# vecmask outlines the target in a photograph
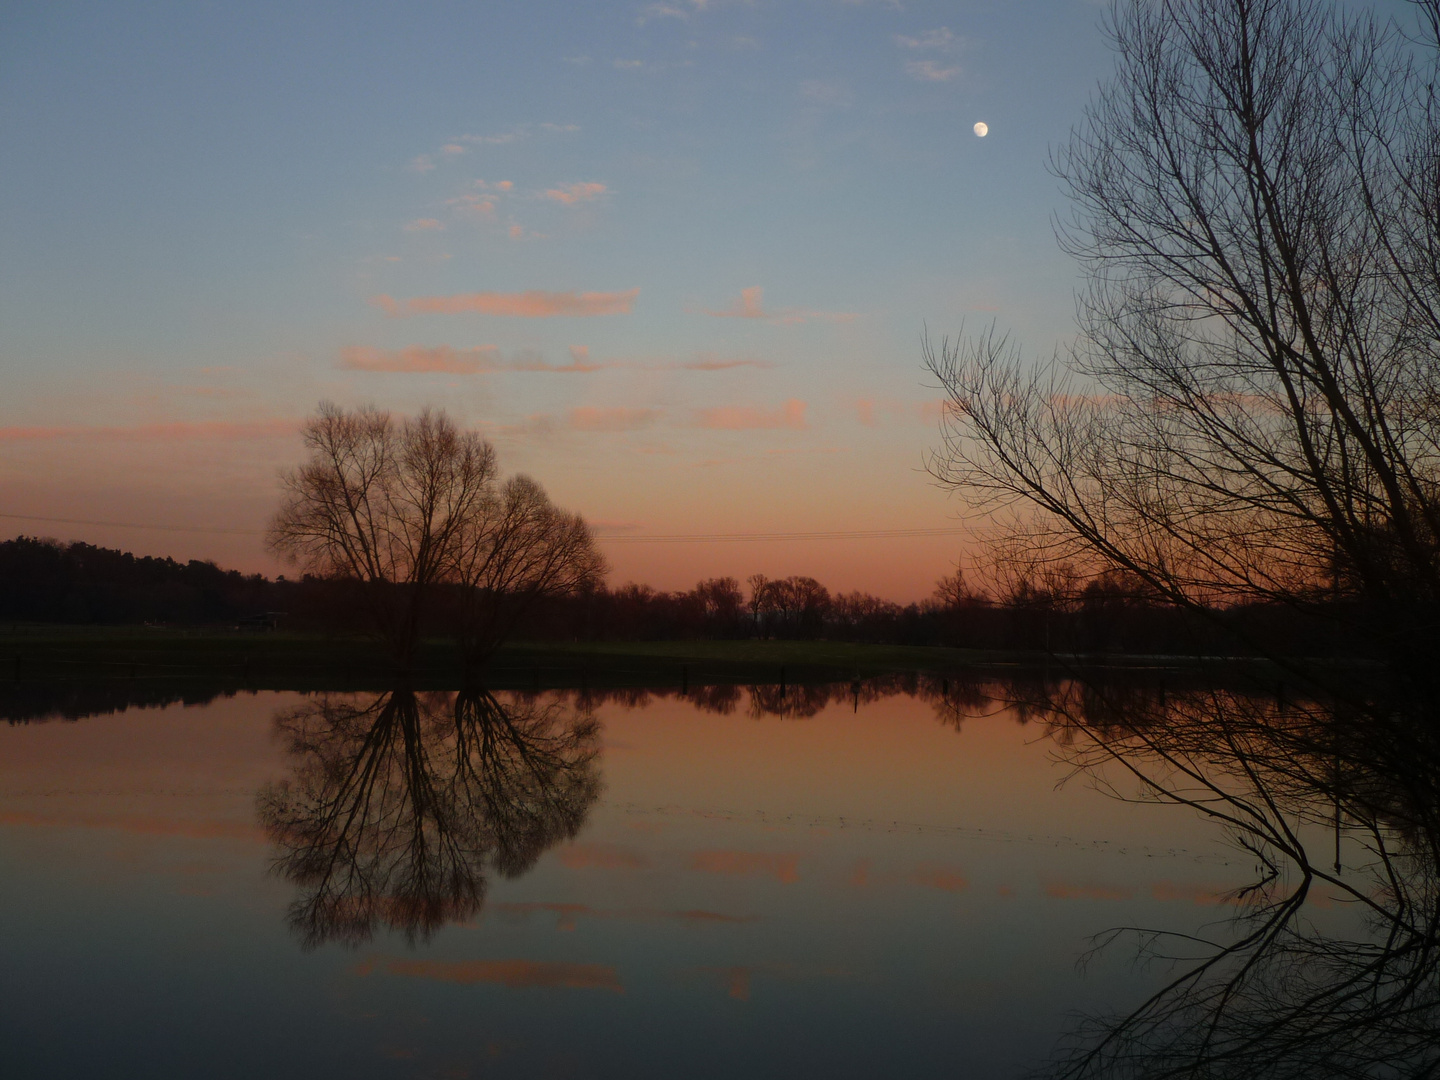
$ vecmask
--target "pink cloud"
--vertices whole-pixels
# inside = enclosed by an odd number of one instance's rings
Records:
[[[653,425],[661,414],[659,410],[646,408],[611,408],[579,407],[570,410],[567,416],[568,425],[575,430],[601,432],[618,432],[639,430]]]
[[[856,409],[857,417],[862,424],[872,427],[876,426],[875,403],[872,399],[859,399],[856,403]]]
[[[370,303],[388,315],[395,317],[428,314],[460,314],[471,313],[498,316],[536,318],[560,316],[579,317],[630,314],[640,289],[635,288],[621,292],[551,292],[534,290],[518,293],[481,292],[446,296],[414,297],[400,301],[383,294],[371,298]]]
[[[458,143],[449,143],[442,146],[440,152],[447,156],[458,156],[466,153],[466,147]]]
[[[491,904],[487,910],[493,913],[525,919],[534,914],[552,914],[556,916],[556,929],[563,932],[575,931],[580,918],[615,920],[660,921],[678,921],[692,925],[743,924],[759,921],[757,916],[737,916],[700,909],[672,910],[638,908],[598,909],[579,903],[533,902],[502,903]]]
[[[413,345],[395,351],[363,346],[341,348],[339,366],[344,369],[383,372],[471,374],[507,371],[533,373],[572,374],[590,373],[613,365],[590,361],[585,346],[570,346],[571,363],[561,365],[551,364],[537,353],[522,351],[515,359],[503,360],[497,346],[487,345],[459,349],[446,345],[430,347]]]
[[[398,350],[384,350],[368,347],[347,347],[340,350],[340,366],[346,369],[379,372],[442,373],[465,374],[493,371],[500,369],[498,348],[492,344],[464,349],[456,349],[449,346],[426,347],[411,346]]]
[[[804,429],[808,426],[805,417],[806,403],[797,399],[788,399],[777,409],[771,410],[750,406],[719,407],[697,410],[696,421],[698,427],[724,430],[777,429],[781,428]]]
[[[607,965],[523,960],[499,960],[447,961],[408,959],[391,959],[384,962],[387,974],[465,985],[488,983],[501,985],[514,989],[543,988],[594,989],[624,993],[616,967]],[[354,969],[356,975],[369,975],[375,968],[371,961]]]
[[[740,296],[727,307],[719,310],[705,309],[705,313],[714,317],[764,320],[781,324],[802,324],[811,320],[838,322],[851,322],[857,317],[855,313],[814,311],[788,308],[769,312],[764,307],[762,286],[751,286],[741,290]]]
[[[1125,888],[1118,888],[1103,886],[1076,886],[1060,884],[1053,884],[1046,887],[1045,892],[1046,896],[1056,899],[1075,899],[1115,901],[1129,899],[1132,895],[1132,890]]]
[[[1239,902],[1233,891],[1204,886],[1188,885],[1178,885],[1167,880],[1155,883],[1152,889],[1152,897],[1158,901],[1187,901],[1199,906],[1231,905]]]
[[[745,367],[752,367],[769,369],[775,366],[772,362],[753,358],[724,358],[711,353],[699,353],[694,361],[677,363],[675,367],[680,370],[705,371],[714,371]]]
[[[798,855],[790,853],[774,853],[731,851],[703,851],[695,854],[691,863],[691,868],[698,871],[730,875],[761,875],[770,876],[785,884],[793,883],[798,880]]]
[[[763,290],[761,286],[752,286],[741,290],[740,297],[727,308],[720,310],[707,310],[706,313],[716,317],[728,317],[754,319],[765,319],[770,317],[763,309]]]
[[[572,844],[560,849],[559,856],[562,865],[572,869],[598,868],[603,869],[642,869],[648,864],[644,857],[630,849],[610,844]]]
[[[409,161],[408,168],[412,171],[423,174],[434,169],[435,164],[432,158],[428,155],[421,154]]]
[[[413,220],[404,226],[405,231],[410,232],[433,231],[443,230],[444,227],[438,219],[430,218],[422,218]]]
[[[468,193],[453,199],[447,200],[447,204],[456,208],[456,213],[465,216],[473,218],[488,218],[494,215],[496,204],[492,197],[472,193]]]
[[[562,184],[543,193],[543,197],[567,205],[574,205],[578,203],[591,201],[607,193],[606,185],[596,182],[577,182],[568,184]]]
[[[914,872],[913,879],[916,883],[924,887],[944,891],[958,892],[968,888],[968,881],[958,869],[923,862]]]
[[[154,423],[127,427],[115,426],[22,426],[0,427],[0,442],[28,441],[77,438],[82,439],[140,441],[185,441],[197,439],[247,439],[292,435],[300,426],[299,419],[277,419],[247,422],[219,421]]]
[[[916,407],[917,414],[922,421],[933,423],[956,412],[956,405],[948,399],[941,399],[921,403]]]

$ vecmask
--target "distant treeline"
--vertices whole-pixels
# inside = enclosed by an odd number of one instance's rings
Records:
[[[1089,671],[1083,683],[1029,669],[998,676],[971,669],[942,674],[903,672],[822,684],[708,684],[687,688],[614,688],[504,692],[504,700],[523,703],[559,702],[586,713],[610,704],[641,709],[658,700],[683,701],[709,714],[806,719],[835,704],[858,707],[903,694],[931,703],[939,720],[958,729],[967,718],[991,714],[997,706],[1011,707],[1022,724],[1044,713],[1036,704],[1055,700],[1079,688],[1091,694],[1082,704],[1097,723],[1103,723],[1117,702],[1131,709],[1154,708],[1170,695],[1203,693],[1213,688],[1206,672],[1131,670]],[[77,720],[138,709],[200,705],[250,692],[217,685],[171,686],[122,679],[76,683],[35,682],[13,687],[0,686],[0,721],[11,725]],[[374,692],[358,691],[339,694],[359,701],[376,696]]]
[[[1062,588],[1023,583],[999,598],[966,587],[959,575],[942,580],[931,598],[905,606],[864,592],[832,593],[814,578],[751,576],[744,585],[730,577],[707,579],[689,590],[667,592],[632,583],[544,601],[531,608],[514,636],[537,641],[736,639],[818,639],[913,645],[940,645],[978,649],[1214,655],[1234,652],[1240,639],[1267,641],[1272,651],[1315,656],[1341,652],[1328,622],[1278,607],[1256,606],[1214,613],[1217,619],[1157,602],[1133,582],[1114,574]],[[0,622],[87,625],[259,626],[273,613],[282,630],[344,633],[353,630],[357,584],[310,578],[290,580],[223,570],[212,563],[137,556],[113,549],[23,537],[0,543]]]

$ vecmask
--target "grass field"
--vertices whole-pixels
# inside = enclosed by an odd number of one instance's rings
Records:
[[[1039,654],[822,641],[742,641],[513,643],[501,648],[479,676],[496,689],[696,685],[715,683],[799,683],[844,681],[907,672],[940,674],[979,669],[1042,668],[1062,661]],[[218,681],[265,689],[380,687],[395,681],[394,668],[378,645],[364,640],[280,633],[128,628],[72,628],[48,626],[0,629],[0,686],[13,681],[114,678]],[[418,685],[441,686],[457,682],[463,674],[455,651],[447,642],[429,641],[419,649],[411,680]],[[1156,666],[1156,661],[1142,658],[1107,658],[1106,663],[1132,667]],[[1166,660],[1158,666],[1194,666]]]

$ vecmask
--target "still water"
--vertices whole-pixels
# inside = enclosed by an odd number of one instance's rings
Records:
[[[1133,948],[1109,948],[1080,964],[1104,930],[1127,925],[1198,934],[1234,916],[1232,891],[1254,878],[1253,861],[1191,807],[1125,802],[1077,767],[1053,729],[973,689],[962,703],[936,693],[855,694],[834,690],[716,690],[680,695],[241,694],[200,704],[124,708],[74,719],[40,715],[0,728],[0,1074],[9,1077],[278,1077],[1015,1076],[1043,1065],[1083,1015],[1133,1008],[1168,977],[1166,964],[1136,964]],[[1315,919],[1339,918],[1322,888],[1306,901]]]

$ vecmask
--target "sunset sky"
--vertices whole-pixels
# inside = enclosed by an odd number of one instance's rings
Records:
[[[615,575],[672,589],[715,574],[811,574],[835,589],[864,588],[902,601],[924,597],[963,549],[963,536],[647,543],[644,536],[958,529],[961,506],[922,472],[936,435],[939,396],[921,372],[920,339],[995,322],[1043,355],[1071,332],[1076,271],[1055,246],[1052,221],[1065,207],[1045,164],[1110,66],[1094,2],[881,3],[832,0],[671,0],[661,3],[107,3],[10,6],[0,20],[0,371],[0,536],[51,535],[277,573],[260,535],[277,499],[277,470],[300,459],[297,423],[323,399],[408,411],[436,403],[495,442],[504,471],[526,471],[597,526]]]

